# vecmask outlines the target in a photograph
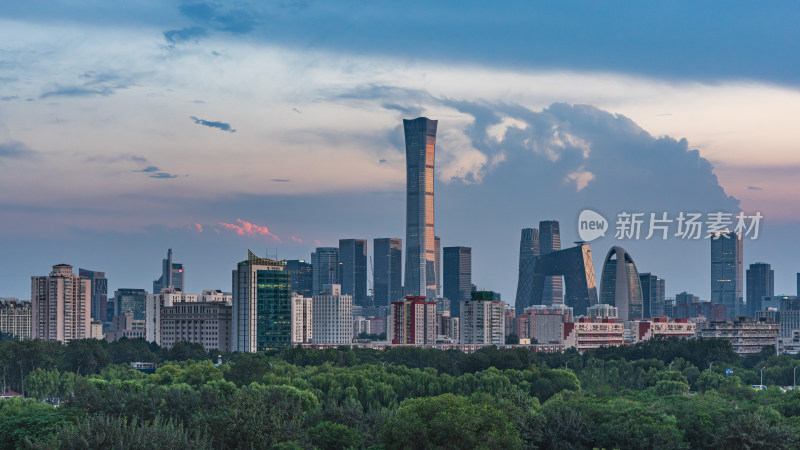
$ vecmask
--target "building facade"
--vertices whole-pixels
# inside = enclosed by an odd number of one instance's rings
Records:
[[[0,332],[11,335],[18,339],[31,339],[32,335],[32,306],[30,301],[9,300],[0,300]]]
[[[178,342],[201,344],[206,351],[231,351],[232,311],[232,306],[223,302],[196,302],[177,302],[162,308],[161,317],[161,345],[167,348],[171,348]]]
[[[32,276],[31,283],[32,324],[32,338],[46,340],[57,340],[66,343],[75,339],[86,339],[91,337],[91,280],[74,275],[72,266],[64,264],[54,265],[49,276]]]
[[[144,339],[146,336],[145,323],[145,319],[136,319],[134,312],[125,312],[115,316],[110,327],[106,333],[105,338],[108,342],[114,342],[124,337],[130,339]]]
[[[696,334],[696,323],[690,322],[686,319],[679,319],[671,321],[664,317],[658,317],[651,320],[646,320],[634,321],[632,326],[634,342],[639,342],[656,337],[662,337],[667,338],[671,337],[688,338],[693,338]]]
[[[341,271],[341,289],[343,294],[352,296],[353,305],[366,306],[373,306],[368,304],[367,287],[367,241],[363,239],[341,239],[339,242],[339,255]]]
[[[587,316],[591,319],[618,319],[619,317],[618,308],[614,306],[602,303],[591,306],[587,309]]]
[[[655,318],[665,315],[665,283],[664,279],[650,273],[643,273],[639,275],[642,292],[643,310],[643,318]]]
[[[303,260],[286,260],[285,270],[291,274],[292,293],[296,293],[302,296],[310,299],[313,294],[313,275],[312,264]]]
[[[533,292],[530,304],[515,304],[516,311],[524,311],[528,306],[554,304],[547,299],[545,287],[549,284],[547,277],[557,276],[559,280],[563,279],[565,290],[563,296],[565,304],[573,309],[576,315],[585,315],[588,307],[599,302],[598,301],[591,249],[589,243],[579,243],[575,247],[543,254],[536,258],[534,270]]]
[[[730,232],[716,234],[710,238],[711,260],[711,303],[720,304],[726,307],[728,318],[734,318],[740,315],[743,301],[743,241],[740,234]]]
[[[616,245],[610,249],[605,258],[602,273],[600,295],[600,303],[617,306],[620,321],[624,322],[643,319],[643,302],[641,280],[635,265],[630,255],[622,248]]]
[[[756,312],[763,310],[762,303],[763,298],[774,296],[774,270],[772,270],[770,264],[758,262],[750,265],[746,273],[746,304],[747,314],[751,317],[755,317]]]
[[[387,327],[387,339],[394,344],[408,344],[415,345],[434,344],[436,340],[436,303],[428,300],[423,296],[407,296],[404,301],[392,302]]]
[[[402,240],[393,238],[376,238],[373,245],[374,261],[373,288],[374,286],[374,305],[380,307],[387,307],[391,302],[403,299],[402,284]]]
[[[460,317],[460,308],[462,303],[471,299],[472,273],[472,262],[471,247],[445,247],[443,250],[443,285],[444,297],[450,300],[450,313],[451,317]]]
[[[127,312],[132,312],[135,320],[144,320],[146,315],[147,298],[148,294],[146,290],[142,289],[134,289],[122,288],[115,291],[114,296],[114,310],[114,315],[121,315]]]
[[[108,299],[107,280],[104,272],[95,271],[79,268],[78,276],[90,279],[92,287],[91,298],[91,317],[93,319],[105,322],[107,317],[107,301]]]
[[[463,301],[461,305],[460,328],[460,343],[467,345],[477,344],[494,345],[505,345],[505,303],[493,300],[495,294],[490,291],[477,291],[472,293],[470,301]]]
[[[580,318],[578,322],[569,322],[564,325],[564,349],[573,348],[580,352],[591,349],[595,349],[602,346],[621,345],[624,343],[624,324],[613,319],[596,319]]]
[[[354,335],[353,326],[353,299],[351,295],[342,293],[341,286],[336,284],[325,284],[323,288],[323,292],[312,297],[312,343],[317,344],[351,344]]]
[[[734,351],[739,354],[748,354],[759,353],[764,347],[775,345],[779,332],[779,324],[770,321],[762,320],[758,321],[754,319],[746,317],[740,317],[734,320],[720,321],[713,321],[708,323],[707,327],[701,330],[700,336],[704,338],[715,339],[724,339],[730,341]]]
[[[313,305],[311,297],[305,297],[293,292],[292,295],[292,344],[311,343],[313,336],[312,332],[313,328]]]
[[[406,147],[407,179],[406,242],[406,258],[404,294],[408,296],[422,296],[433,300],[436,296],[434,209],[434,167],[436,134],[438,121],[421,117],[416,119],[403,121]]]
[[[527,306],[535,304],[533,301],[533,286],[535,270],[535,262],[540,253],[540,249],[538,229],[534,228],[524,228],[521,232],[518,273],[518,283],[516,295],[515,305],[519,306],[523,305]]]
[[[252,251],[248,251],[248,259],[239,263],[233,272],[232,351],[245,352],[254,352],[272,348],[285,347],[291,345],[292,332],[291,327],[291,285],[290,274],[284,270],[285,262],[258,257]]]
[[[323,292],[323,284],[340,284],[341,280],[341,271],[339,255],[339,249],[336,247],[319,247],[311,254],[312,270],[312,295]]]
[[[167,258],[162,260],[162,272],[160,277],[153,282],[153,294],[157,294],[166,288],[173,288],[181,291],[185,291],[185,276],[183,264],[173,262],[173,258],[172,249],[168,249]]]
[[[554,220],[539,221],[539,235],[540,255],[546,255],[561,250],[560,229],[559,222]],[[544,280],[544,287],[541,304],[547,305],[564,303],[563,292],[562,276],[546,276]]]
[[[162,312],[163,308],[172,306],[177,303],[197,302],[199,297],[195,294],[187,294],[176,288],[172,287],[164,287],[159,294],[147,294],[145,310],[145,339],[149,342],[154,342],[159,345],[163,345],[161,330]]]

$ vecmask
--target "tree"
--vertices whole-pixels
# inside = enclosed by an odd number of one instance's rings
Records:
[[[395,416],[386,421],[384,428],[384,442],[387,449],[416,448],[439,448],[443,449],[482,448],[510,449],[522,447],[518,432],[504,412],[488,403],[472,401],[468,398],[451,394],[445,394],[439,396],[408,399],[402,402]]]
[[[787,449],[796,448],[800,442],[796,430],[782,423],[783,419],[780,414],[770,408],[760,408],[758,411],[740,414],[728,424],[726,428],[719,433],[716,443],[716,448],[735,449]]]
[[[520,339],[519,338],[515,333],[511,333],[505,337],[505,344],[510,345],[516,345],[520,343]]]
[[[62,364],[63,369],[75,373],[76,375],[97,373],[111,362],[111,357],[106,348],[107,342],[95,339],[81,339],[71,341],[66,344]]]
[[[324,421],[309,430],[309,436],[314,446],[323,450],[332,450],[357,448],[361,447],[363,440],[363,436],[356,430],[345,425],[340,424],[327,421]]]

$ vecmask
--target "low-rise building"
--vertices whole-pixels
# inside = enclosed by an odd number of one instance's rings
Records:
[[[162,289],[160,293],[156,294],[148,294],[146,298],[145,322],[145,339],[149,342],[154,342],[159,345],[163,345],[161,334],[162,327],[161,322],[161,313],[163,308],[172,306],[177,303],[197,302],[199,297],[195,294],[187,294],[176,288],[169,287]]]
[[[775,345],[779,332],[779,324],[766,320],[757,320],[746,317],[740,317],[734,320],[718,321],[712,321],[708,323],[707,327],[701,330],[700,335],[701,337],[713,339],[724,339],[730,341],[735,352],[739,354],[746,354],[759,353],[765,346]]]
[[[607,304],[596,304],[587,308],[587,316],[592,319],[610,319],[608,318],[616,319],[619,317],[618,312],[618,307]]]
[[[632,322],[633,338],[633,342],[641,342],[656,337],[674,337],[687,338],[694,337],[696,332],[696,323],[690,322],[686,319],[676,319],[672,321],[665,317],[659,317],[651,320],[637,320]]]
[[[601,346],[622,345],[624,341],[624,324],[613,319],[597,319],[581,318],[576,322],[569,322],[564,324],[564,334],[563,345],[565,349],[571,348],[575,348],[580,352],[601,347]]]
[[[791,332],[790,337],[784,337],[780,336],[776,338],[776,354],[781,355],[785,354],[790,355],[795,355],[800,354],[800,329],[796,329]]]
[[[109,342],[114,342],[124,337],[130,339],[145,338],[145,320],[136,319],[136,312],[130,311],[114,316],[111,327],[107,330],[105,338]]]
[[[205,302],[190,301],[186,302],[176,302],[171,305],[161,308],[160,326],[161,346],[171,348],[178,341],[201,344],[206,351],[218,350],[223,351],[231,351],[231,336],[232,306],[222,302]]]

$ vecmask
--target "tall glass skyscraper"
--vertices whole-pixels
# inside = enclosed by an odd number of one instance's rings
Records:
[[[341,271],[339,257],[339,249],[336,247],[319,247],[311,254],[312,272],[312,296],[323,292],[323,284],[341,284]]]
[[[472,283],[471,276],[471,248],[460,246],[458,247],[445,247],[443,250],[443,282],[444,296],[450,300],[450,311],[451,317],[460,317],[461,302],[471,300]]]
[[[560,231],[559,221],[550,220],[552,221],[540,221],[539,228],[540,255],[544,255],[561,250]],[[563,289],[561,276],[549,276],[545,279],[544,290],[542,300],[544,305],[563,304]]]
[[[167,258],[162,260],[162,273],[161,277],[153,282],[153,294],[159,294],[165,288],[172,287],[184,292],[185,282],[184,284],[185,277],[183,264],[173,262],[172,250],[168,249]]]
[[[390,238],[375,238],[373,247],[374,255],[374,272],[373,276],[374,294],[374,303],[376,307],[389,306],[391,302],[399,301],[403,298],[402,285],[402,240]]]
[[[711,257],[711,303],[716,304],[722,304],[727,308],[727,318],[734,318],[741,314],[740,310],[743,300],[743,241],[737,233],[730,232],[717,234],[710,239]]]
[[[254,352],[272,348],[289,346],[291,342],[291,288],[290,273],[284,270],[285,262],[258,257],[248,250],[248,259],[239,263],[232,274],[233,307],[232,312],[232,351],[245,352]]]
[[[441,240],[439,236],[434,236],[435,262],[436,297],[440,297],[442,294],[442,281],[441,250]]]
[[[352,296],[352,305],[359,306],[369,306],[367,300],[367,241],[363,239],[341,239],[339,242],[339,259],[341,270],[341,294]]]
[[[534,270],[536,259],[540,253],[539,234],[537,229],[533,228],[524,228],[521,233],[519,260],[518,285],[515,305],[533,305],[533,292]],[[517,313],[522,313],[522,310],[518,310]]]
[[[90,279],[92,288],[91,297],[91,316],[93,320],[106,321],[107,317],[107,280],[104,272],[95,271],[79,268],[79,276],[81,277]]]
[[[650,273],[643,273],[639,275],[641,284],[643,305],[643,316],[645,319],[659,317],[665,315],[665,281],[657,276]]]
[[[311,298],[313,294],[313,287],[312,264],[302,260],[286,260],[285,270],[291,274],[292,293],[297,293],[304,297]]]
[[[436,295],[434,223],[434,163],[436,134],[438,121],[421,117],[413,120],[404,120],[407,170],[407,203],[405,289],[405,296],[424,296],[432,300]]]
[[[755,317],[756,311],[762,310],[762,299],[766,296],[774,296],[774,270],[771,269],[771,265],[766,263],[756,262],[758,263],[751,264],[746,272],[746,306],[749,317]]]
[[[135,320],[145,320],[147,294],[146,290],[142,289],[121,288],[115,291],[114,298],[115,310],[113,315],[120,315],[128,312],[132,312]]]
[[[643,319],[643,305],[641,281],[634,262],[629,254],[622,247],[614,246],[609,251],[605,259],[602,272],[601,282],[600,303],[616,306],[618,310],[619,319],[624,322]]]

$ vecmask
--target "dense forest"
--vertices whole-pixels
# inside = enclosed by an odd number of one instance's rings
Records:
[[[24,394],[27,398],[0,400],[0,449],[161,448],[231,449],[236,448],[387,448],[578,448],[718,448],[723,449],[794,448],[800,445],[800,391],[785,391],[778,386],[791,386],[798,360],[788,356],[775,356],[771,347],[756,355],[740,358],[725,341],[661,339],[630,346],[602,348],[584,353],[532,353],[528,349],[500,350],[491,347],[474,353],[403,347],[382,351],[343,348],[323,350],[292,348],[249,354],[206,353],[199,345],[181,343],[168,350],[142,340],[123,339],[114,343],[86,339],[65,344],[35,340],[0,342],[0,369],[5,387]],[[158,361],[156,373],[147,374],[131,369],[130,361]],[[754,390],[751,385],[760,384],[762,373],[767,390]]]

